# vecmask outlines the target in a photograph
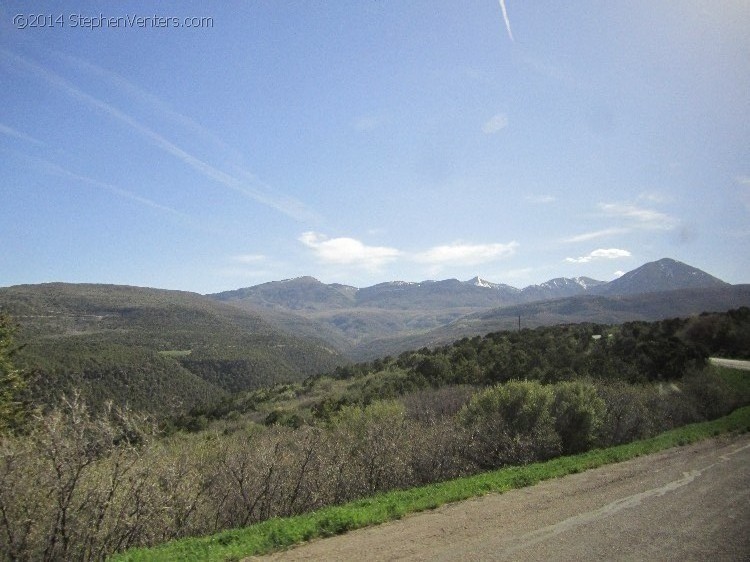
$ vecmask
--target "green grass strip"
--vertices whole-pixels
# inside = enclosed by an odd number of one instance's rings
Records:
[[[692,443],[725,433],[750,431],[750,405],[736,410],[728,416],[712,421],[693,424],[664,433],[650,439],[518,467],[506,468],[459,479],[406,490],[394,491],[342,505],[325,508],[309,514],[265,521],[246,528],[226,531],[208,537],[181,539],[146,549],[135,549],[114,556],[112,560],[133,562],[148,561],[230,561],[283,549],[312,539],[340,534],[347,531],[398,519],[408,514],[436,508],[442,505],[491,493],[499,493],[532,485],[541,481],[571,474],[667,449]]]

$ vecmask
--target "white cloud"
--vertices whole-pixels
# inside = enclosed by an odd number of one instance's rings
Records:
[[[617,270],[619,271],[615,271],[613,275],[614,275],[615,278],[618,278],[625,274],[625,272],[621,270]]]
[[[320,261],[331,264],[346,265],[351,265],[369,268],[377,268],[398,258],[403,253],[394,248],[374,246],[367,246],[360,241],[353,238],[346,237],[330,238],[315,232],[309,231],[302,234],[298,240],[313,250]]]
[[[435,273],[446,266],[456,267],[477,265],[487,263],[513,255],[518,247],[518,242],[483,244],[469,244],[460,242],[444,245],[435,246],[423,252],[407,253],[395,248],[379,246],[368,246],[356,239],[348,237],[330,238],[317,232],[307,231],[297,239],[313,251],[321,262],[334,265],[350,265],[375,269],[399,259],[430,265]]]
[[[631,253],[627,250],[611,248],[612,249],[598,249],[591,252],[588,255],[577,258],[571,258],[569,257],[565,259],[566,262],[575,263],[587,263],[594,260],[605,259],[616,259],[630,257]]]
[[[574,243],[587,241],[595,239],[624,233],[628,232],[628,229],[614,227],[601,230],[584,233],[562,240],[567,243]]]
[[[490,262],[511,256],[515,253],[518,243],[513,241],[506,244],[499,243],[485,244],[468,244],[457,242],[447,245],[436,246],[415,256],[415,261],[437,265],[447,264],[461,266],[477,265]]]
[[[632,226],[645,229],[668,230],[673,229],[677,224],[677,220],[663,213],[652,209],[642,208],[631,204],[611,203],[603,203],[598,206],[606,215],[615,218],[625,219],[630,222]]]
[[[485,134],[494,134],[507,127],[508,123],[508,119],[506,115],[502,113],[498,113],[492,117],[483,125],[482,130]]]

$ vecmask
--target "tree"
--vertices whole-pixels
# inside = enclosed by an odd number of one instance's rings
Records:
[[[420,361],[415,368],[415,372],[421,375],[432,385],[438,387],[444,385],[450,380],[452,375],[451,370],[451,366],[447,359],[443,356],[427,356]]]
[[[14,338],[15,327],[10,318],[4,314],[0,314],[0,434],[16,431],[22,427],[28,415],[28,405],[25,399],[25,394],[28,384],[28,380],[24,372],[15,368],[11,360],[12,356],[17,350]]]

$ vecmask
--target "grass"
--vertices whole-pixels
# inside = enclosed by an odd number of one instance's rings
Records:
[[[711,367],[729,386],[734,396],[737,396],[741,402],[745,402],[750,401],[750,372],[716,365],[711,365]]]
[[[688,425],[645,440],[520,467],[511,467],[473,476],[412,489],[395,491],[298,516],[265,521],[246,528],[226,531],[208,537],[183,539],[146,549],[135,549],[114,556],[111,560],[132,562],[151,561],[230,561],[283,549],[316,538],[340,534],[351,530],[399,519],[408,514],[433,509],[445,504],[493,493],[499,493],[532,485],[539,482],[630,459],[677,446],[685,445],[725,433],[750,431],[750,405],[736,410],[732,414],[716,420]]]

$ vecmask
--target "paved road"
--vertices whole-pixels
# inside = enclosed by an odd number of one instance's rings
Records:
[[[742,436],[722,437],[542,483],[529,488],[458,503],[391,523],[309,543],[298,548],[268,557],[273,560],[535,560],[676,560],[750,561],[750,433]]]
[[[744,360],[729,359],[717,358],[713,357],[708,360],[712,363],[717,365],[736,369],[745,370],[750,370],[750,361]]]

